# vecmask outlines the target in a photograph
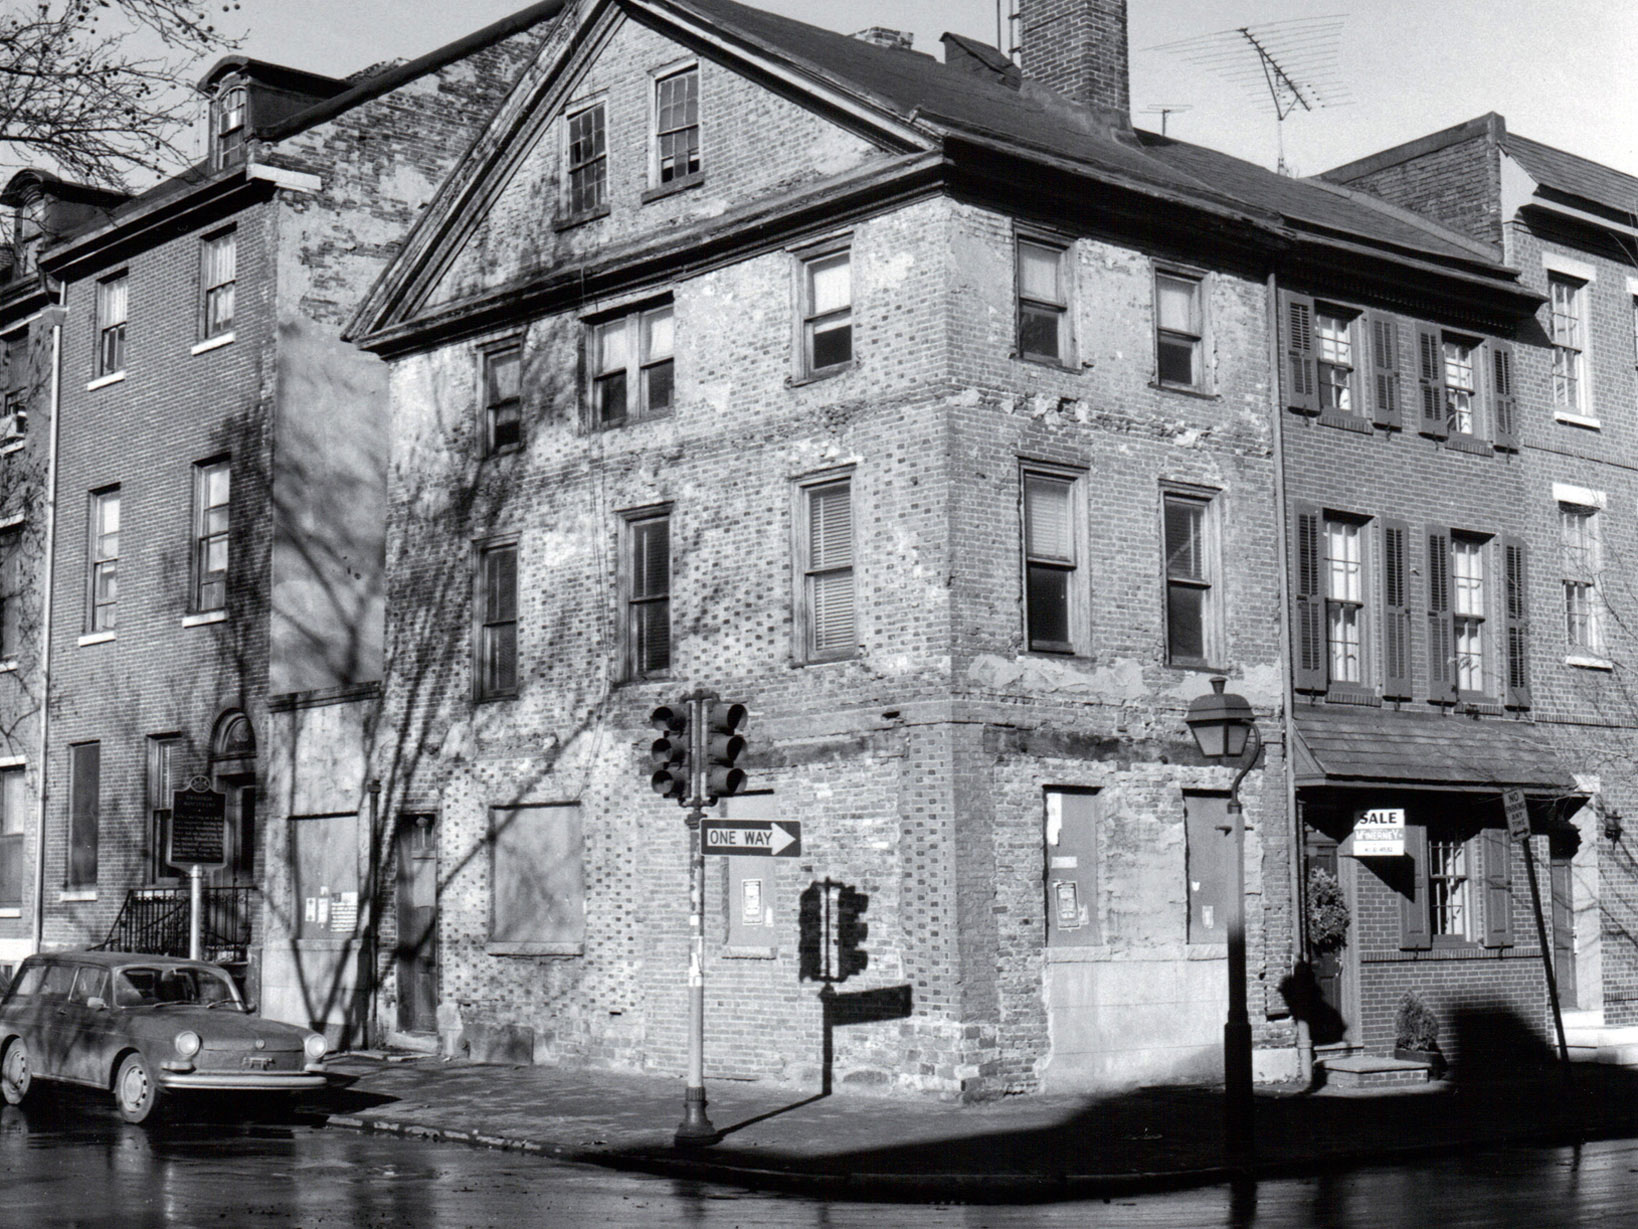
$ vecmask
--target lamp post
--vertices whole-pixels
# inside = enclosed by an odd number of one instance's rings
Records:
[[[1249,1165],[1254,1157],[1254,1127],[1251,1026],[1248,1019],[1244,903],[1244,820],[1237,789],[1261,751],[1261,739],[1249,701],[1235,693],[1224,694],[1225,677],[1211,678],[1212,692],[1193,699],[1185,719],[1202,753],[1210,759],[1243,760],[1232,782],[1227,809],[1228,828],[1233,842],[1233,871],[1227,923],[1228,1007],[1224,1028],[1225,1154],[1232,1164]]]

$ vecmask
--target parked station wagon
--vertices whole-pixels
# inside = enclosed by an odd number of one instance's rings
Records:
[[[256,1017],[225,970],[208,963],[148,955],[98,952],[64,952],[31,956],[22,963],[0,1005],[0,1091],[8,1104],[22,1104],[39,1081],[59,1081],[112,1091],[121,1116],[136,1124],[151,1118],[171,1092],[293,1092],[324,1087],[326,1041],[319,1033]]]

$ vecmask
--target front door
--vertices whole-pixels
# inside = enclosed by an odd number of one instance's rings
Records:
[[[437,1031],[437,853],[432,816],[420,815],[402,818],[399,827],[397,856],[397,942],[398,1026],[404,1032],[429,1033]]]
[[[1313,944],[1311,935],[1310,965],[1317,997],[1309,1010],[1310,1037],[1314,1045],[1326,1045],[1346,1040],[1347,1031],[1346,984],[1346,966],[1347,940],[1322,946]],[[1308,828],[1305,853],[1309,876],[1306,895],[1312,898],[1322,885],[1340,885],[1339,864],[1336,841],[1322,833]]]

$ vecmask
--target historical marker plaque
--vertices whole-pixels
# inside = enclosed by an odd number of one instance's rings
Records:
[[[225,795],[210,788],[208,779],[194,778],[187,789],[174,791],[167,862],[178,867],[222,867],[225,863]]]

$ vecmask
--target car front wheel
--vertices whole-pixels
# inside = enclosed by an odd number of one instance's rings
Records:
[[[128,1123],[141,1124],[154,1116],[162,1101],[163,1091],[154,1080],[147,1063],[140,1054],[133,1053],[126,1056],[119,1067],[114,1086],[114,1093],[120,1114]]]
[[[22,1038],[14,1038],[6,1048],[3,1058],[0,1062],[0,1091],[6,1103],[13,1105],[21,1105],[29,1095],[32,1088],[31,1060]]]

